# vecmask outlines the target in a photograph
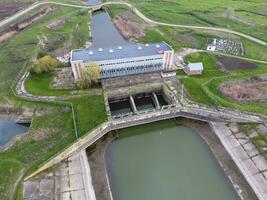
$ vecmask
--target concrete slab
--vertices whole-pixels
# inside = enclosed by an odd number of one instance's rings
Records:
[[[260,171],[264,171],[267,170],[267,162],[266,160],[263,156],[259,155],[257,156],[252,158],[252,159],[254,162],[256,166]]]
[[[69,171],[67,163],[64,163],[60,164],[60,165],[56,171],[55,174],[57,176],[68,175],[69,172],[67,171]]]
[[[235,123],[230,123],[229,126],[229,130],[230,128],[231,132],[236,133],[239,131],[239,128],[237,124]]]
[[[247,153],[245,151],[241,145],[239,146],[238,146],[232,149],[233,151],[233,152],[240,161],[243,161],[249,159],[249,157]]]
[[[75,175],[71,175],[69,176],[70,184],[70,190],[83,190],[84,188],[83,179],[81,174],[73,174]]]
[[[259,190],[263,193],[267,192],[267,182],[265,178],[264,178],[262,174],[256,174],[258,175],[254,175],[253,177],[255,181],[255,185],[259,188]]]
[[[246,143],[248,144],[244,144],[243,146],[248,155],[251,157],[256,155],[259,154],[259,153],[255,146],[251,143]]]
[[[230,136],[226,138],[226,142],[229,144],[230,148],[234,148],[240,146],[240,144],[237,140],[232,134],[231,136]]]
[[[81,172],[81,168],[80,159],[76,160],[73,160],[69,162],[69,173],[70,175],[75,174],[80,174]]]
[[[249,139],[244,139],[246,138],[240,139],[239,137],[238,142],[243,145],[249,143],[250,142]]]
[[[253,162],[252,160],[248,159],[249,160],[242,161],[242,165],[247,172],[250,172],[246,175],[253,175],[258,173],[258,169],[257,168]]]
[[[263,172],[264,177],[267,181],[267,171],[265,171],[266,172]]]
[[[235,135],[237,139],[249,139],[245,134],[238,132],[240,133],[236,133]]]
[[[40,183],[40,191],[41,195],[48,197],[51,197],[52,200],[53,188],[54,185],[53,182],[54,184],[53,180],[49,179],[42,179]]]
[[[31,181],[28,181],[24,182],[24,189],[23,193],[24,199],[30,198],[35,196],[37,194],[39,186],[39,183],[37,182]]]
[[[258,133],[254,130],[249,133],[249,138],[252,138],[258,136]]]
[[[80,190],[82,191],[72,191],[71,196],[72,194],[72,200],[86,200],[86,195],[84,190]]]
[[[267,127],[265,125],[262,124],[258,126],[257,125],[258,133],[262,135],[267,135]]]
[[[66,193],[61,193],[60,198],[59,200],[72,200],[71,195],[71,193],[69,192],[64,192]]]
[[[59,179],[60,188],[59,192],[65,192],[70,191],[70,187],[69,178],[68,176],[61,176]]]

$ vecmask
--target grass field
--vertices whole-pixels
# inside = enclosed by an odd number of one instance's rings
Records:
[[[223,38],[233,40],[238,42],[242,42],[244,47],[244,57],[248,57],[254,59],[263,60],[267,61],[267,47],[248,40],[235,35],[220,32],[197,30],[192,30],[180,28],[171,27],[163,26],[158,26],[154,27],[148,26],[146,28],[146,33],[145,37],[139,39],[140,42],[146,43],[153,42],[164,41],[168,43],[177,51],[181,48],[185,47],[201,49],[205,49],[206,42],[208,38]],[[129,9],[124,6],[108,6],[108,11],[112,17],[117,17],[115,16],[121,15]],[[151,10],[153,10],[160,7],[160,6],[153,7],[154,4],[158,5],[165,4],[161,2],[155,1],[142,1],[138,6],[142,8],[143,5],[152,5]],[[171,19],[180,20],[179,16],[175,16],[175,14],[180,11],[175,11],[172,7],[173,11],[168,14],[172,15]],[[155,18],[164,13],[165,5],[162,6],[163,11],[159,12],[155,12]],[[165,21],[175,23],[179,23],[176,21],[169,21],[165,18],[160,21]],[[171,1],[167,1],[169,2],[165,2],[167,7]],[[267,32],[264,36],[267,41]],[[262,27],[263,30],[267,30],[266,27]],[[255,29],[249,31],[254,33]],[[147,15],[147,10],[143,12]],[[188,25],[188,23],[180,23]]]
[[[38,41],[37,36],[45,35],[48,39],[48,44],[50,40],[54,42],[53,47],[55,49],[62,48],[72,33],[73,33],[73,44],[71,48],[78,48],[85,44],[89,36],[88,29],[84,28],[76,30],[76,26],[86,27],[89,19],[89,15],[87,14],[80,15],[81,11],[74,8],[64,7],[61,6],[34,24],[29,28],[19,34],[7,42],[0,44],[0,71],[1,69],[0,78],[0,101],[6,98],[6,96],[10,95],[10,87],[13,81],[16,77],[21,69],[28,65],[31,60],[35,58],[38,52],[41,47],[38,45]],[[57,30],[50,30],[45,26],[56,20],[62,19],[67,17],[71,20],[61,28]],[[60,43],[56,43],[55,40],[60,37]]]
[[[63,47],[68,38],[73,34],[73,39],[70,48],[81,48],[89,38],[88,27],[88,22],[90,19],[88,12],[83,10],[69,7],[56,6],[55,9],[46,16],[33,24],[28,28],[5,43],[0,44],[0,102],[12,102],[21,106],[35,108],[38,114],[35,115],[28,135],[26,135],[6,152],[0,154],[0,200],[17,199],[21,199],[22,195],[21,178],[27,173],[34,170],[42,163],[53,155],[62,150],[76,139],[74,128],[72,113],[69,106],[62,104],[48,104],[34,102],[30,102],[15,98],[11,90],[14,81],[21,70],[28,66],[30,62],[34,59],[41,48],[38,44],[37,36],[44,35],[51,41],[58,37],[63,38],[60,44],[54,44],[52,53],[57,50]],[[78,136],[82,136],[88,131],[106,120],[105,108],[102,95],[72,99],[65,103],[72,103],[74,108],[78,134]],[[30,77],[27,90],[29,89],[37,94],[58,96],[62,95],[71,94],[71,90],[52,90],[49,86],[53,75],[40,75],[41,77]],[[68,22],[62,27],[56,30],[49,29],[45,26],[56,20],[68,18]],[[28,14],[32,14],[41,9],[37,9]],[[15,183],[18,182],[18,187]]]
[[[220,84],[227,81],[245,79],[258,75],[267,74],[267,66],[260,64],[255,69],[231,70],[227,70],[223,71],[219,69],[216,56],[204,53],[195,53],[197,54],[192,54],[186,57],[186,60],[192,62],[203,62],[204,66],[204,71],[202,75],[194,76],[185,76],[183,71],[179,70],[178,73],[182,77],[181,80],[187,90],[192,99],[200,103],[206,104],[210,106],[221,106],[253,112],[261,113],[267,115],[267,100],[259,101],[253,101],[246,103],[238,103],[233,100],[222,95],[218,88]]]
[[[179,24],[223,27],[235,30],[252,35],[263,40],[267,41],[267,37],[266,35],[267,31],[266,27],[267,15],[267,2],[264,0],[250,1],[246,0],[242,1],[224,0],[219,1],[211,0],[193,0],[189,1],[185,0],[178,0],[158,1],[154,0],[150,1],[138,0],[128,0],[140,9],[146,16],[159,21]],[[229,9],[233,9],[235,11],[230,14],[226,11]],[[228,18],[226,16],[227,14],[232,17]],[[237,21],[236,18],[241,19]],[[247,25],[251,23],[254,25]]]

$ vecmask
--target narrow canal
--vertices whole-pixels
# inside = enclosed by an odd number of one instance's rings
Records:
[[[6,121],[0,120],[0,146],[3,145],[7,144],[11,139],[17,135],[22,134],[28,131],[28,127],[23,125],[17,124],[13,121]]]
[[[184,200],[192,200],[196,199],[207,200],[230,200],[239,199],[231,184],[207,145],[198,134],[194,132],[189,128],[177,125],[174,120],[169,120],[131,128],[124,129],[119,131],[119,138],[111,143],[107,149],[105,158],[107,163],[107,168],[113,196],[115,200],[134,200],[138,199],[147,200],[175,200],[179,199]]]

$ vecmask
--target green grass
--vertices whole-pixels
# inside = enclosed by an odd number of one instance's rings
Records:
[[[135,4],[146,16],[158,21],[170,23],[190,25],[212,26],[229,28],[235,30],[252,35],[263,40],[267,41],[266,33],[266,26],[262,25],[262,22],[267,20],[267,16],[265,16],[267,11],[267,4],[265,0],[253,1],[241,1],[224,0],[220,1],[210,0],[193,0],[189,1],[185,0],[154,1],[130,0],[131,3]],[[250,26],[244,23],[236,22],[231,19],[225,18],[225,13],[229,7],[235,9],[235,15],[249,21],[252,19],[257,24],[254,26]],[[245,11],[251,14],[241,16],[239,15],[240,11]]]
[[[242,42],[245,50],[244,57],[261,60],[267,61],[267,47],[258,44],[249,40],[240,37],[235,35],[220,32],[216,32],[200,30],[194,30],[164,26],[159,26],[153,27],[147,26],[145,31],[145,35],[143,38],[139,38],[139,42],[146,43],[156,42],[160,41],[164,41],[171,45],[175,51],[177,51],[184,47],[200,49],[206,49],[206,42],[208,38],[221,38],[228,39],[239,42]],[[124,13],[129,9],[124,6],[108,6],[108,11],[113,18]],[[174,17],[175,21],[170,21],[166,19],[161,19],[164,21],[175,23],[177,23],[180,19],[182,24],[189,25],[179,18],[180,16],[175,17],[175,14],[180,11],[173,12],[168,13]],[[149,1],[149,2],[139,4],[139,5],[154,4],[160,5],[162,4],[171,5],[170,1],[162,3]],[[155,14],[155,18],[162,15],[161,11]],[[164,5],[162,5],[162,9],[164,10]],[[249,32],[255,32],[254,29]],[[155,9],[154,6],[151,10]],[[165,16],[166,13],[162,14]],[[156,7],[157,9],[161,8]],[[147,14],[147,12],[144,13]]]
[[[79,136],[81,136],[88,132],[90,130],[107,120],[103,96],[88,96],[90,97],[85,96],[80,98],[69,100],[69,102],[72,102],[74,106],[75,116],[76,116],[76,120],[78,131]]]
[[[69,144],[75,140],[75,136],[73,132],[73,125],[72,121],[71,112],[62,112],[63,107],[53,106],[51,107],[47,106],[44,108],[49,108],[50,111],[42,116],[34,118],[29,134],[24,136],[21,140],[17,142],[6,152],[0,153],[0,164],[1,175],[6,177],[1,177],[0,182],[1,187],[0,192],[1,200],[9,199],[13,196],[14,183],[17,179],[21,170],[32,171],[30,170],[36,169],[37,166]]]
[[[40,48],[37,43],[37,35],[45,35],[51,41],[55,38],[61,37],[64,40],[60,44],[55,46],[53,50],[61,49],[72,33],[73,35],[73,40],[70,48],[81,48],[89,38],[87,22],[90,20],[89,14],[84,10],[68,7],[56,6],[54,11],[50,12],[47,16],[37,21],[25,30],[8,41],[4,43],[0,44],[0,102],[8,101],[16,104],[20,107],[21,106],[34,108],[38,110],[39,114],[34,117],[29,134],[23,136],[21,140],[16,142],[8,151],[0,153],[0,200],[17,199],[22,199],[22,189],[20,181],[17,189],[14,184],[18,179],[21,171],[23,170],[23,175],[31,172],[48,159],[75,141],[76,137],[74,129],[72,114],[70,108],[60,104],[40,103],[21,100],[13,96],[10,87],[13,86],[13,81],[22,69],[28,66],[31,60],[35,58]],[[85,97],[70,100],[73,104],[76,117],[77,128],[79,136],[83,135],[99,124],[106,120],[105,108],[103,101],[103,96],[95,96]],[[71,94],[71,90],[55,90],[49,86],[54,75],[50,74],[31,76],[25,87],[36,95],[49,95],[58,96]],[[57,30],[49,30],[46,26],[52,22],[64,18],[69,20],[64,26]],[[30,13],[33,14],[42,8],[38,8]]]
[[[194,101],[212,106],[221,106],[253,112],[261,113],[267,115],[267,103],[265,100],[259,101],[253,101],[245,103],[238,103],[230,98],[226,97],[218,90],[218,86],[222,83],[227,81],[240,80],[247,79],[254,76],[259,75],[267,74],[267,69],[266,65],[259,64],[256,69],[236,70],[232,70],[220,71],[217,63],[216,56],[205,53],[198,53],[196,54],[192,54],[186,57],[186,61],[195,62],[203,62],[204,66],[204,70],[202,75],[194,76],[188,76],[182,77],[185,75],[183,71],[179,70],[178,75],[182,76],[181,81],[185,86],[189,94]]]
[[[28,65],[35,56],[40,48],[37,44],[37,35],[44,35],[50,40],[59,36],[63,37],[63,41],[57,46],[54,48],[61,48],[67,40],[70,33],[75,32],[73,41],[81,41],[80,43],[74,42],[73,48],[79,48],[81,43],[85,44],[88,37],[88,31],[82,30],[78,35],[76,29],[76,25],[78,22],[82,24],[79,26],[87,26],[87,22],[85,19],[89,20],[89,15],[87,14],[81,16],[79,9],[60,6],[43,18],[35,23],[30,27],[25,30],[8,41],[4,43],[0,44],[0,71],[1,69],[0,78],[0,101],[4,100],[7,97],[11,97],[10,88],[12,82],[16,77],[21,69]],[[56,20],[62,19],[67,17],[71,20],[61,28],[57,30],[51,30],[46,27],[47,25]],[[83,37],[78,36],[83,34]]]
[[[71,90],[67,89],[52,89],[51,87],[51,83],[53,79],[53,74],[51,73],[45,73],[41,74],[30,74],[29,78],[27,79],[25,83],[25,88],[27,92],[28,90],[31,94],[35,95],[46,96],[56,96],[69,95],[71,94]]]
[[[211,79],[215,77],[223,76],[224,75],[216,66],[216,60],[214,56],[203,53],[199,53],[195,54],[192,54],[186,57],[186,61],[189,62],[203,62],[204,66],[204,70],[202,75],[191,76],[181,79],[182,83],[184,84],[186,88],[193,100],[202,103],[212,106],[214,103],[212,100],[203,90],[201,86],[203,84]],[[178,74],[184,76],[185,74],[182,70],[178,70]]]

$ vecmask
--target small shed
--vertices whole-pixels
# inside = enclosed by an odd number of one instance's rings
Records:
[[[188,75],[197,75],[202,74],[203,70],[203,64],[201,63],[190,63],[184,67],[184,72]]]

